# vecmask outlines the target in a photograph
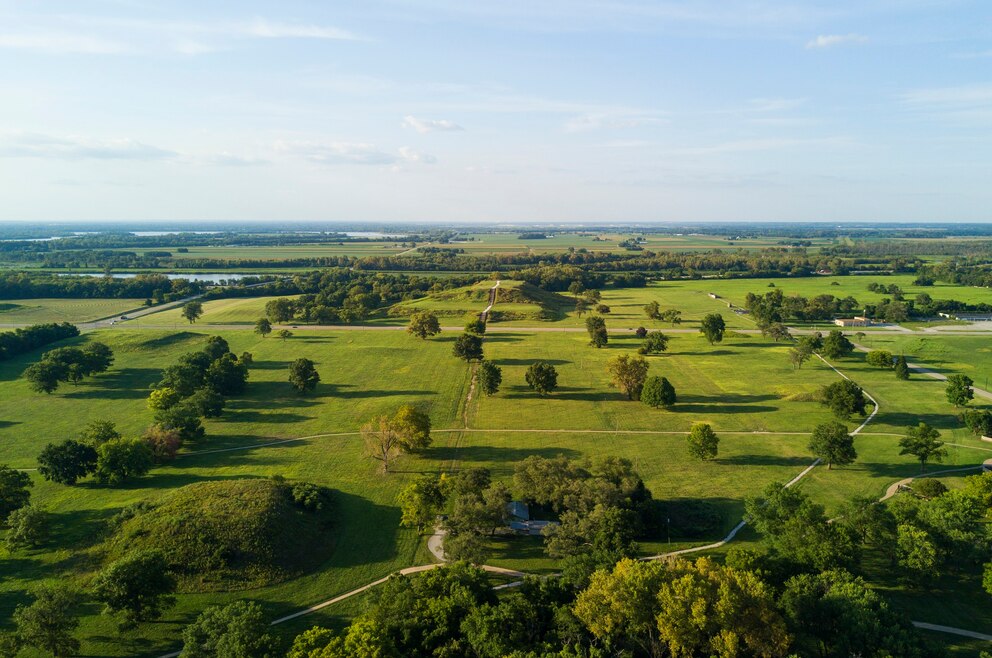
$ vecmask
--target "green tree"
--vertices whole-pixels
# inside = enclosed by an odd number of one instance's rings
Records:
[[[266,303],[265,310],[267,319],[274,323],[282,323],[289,322],[293,319],[295,312],[295,305],[292,299],[284,298],[277,298]]]
[[[277,332],[277,336],[283,341],[285,341],[293,336],[293,332],[288,329],[282,329]]]
[[[836,417],[842,420],[846,419],[852,414],[866,415],[866,409],[867,401],[861,388],[851,380],[844,379],[825,386],[822,390],[821,403],[825,406],[829,407]]]
[[[181,312],[182,318],[187,319],[190,324],[194,323],[203,315],[203,306],[201,302],[197,301],[190,301],[183,305]]]
[[[179,434],[182,440],[195,440],[203,437],[205,432],[201,421],[202,401],[195,396],[173,406],[155,413],[156,426],[164,430],[174,431]]]
[[[910,377],[910,372],[905,356],[901,355],[896,359],[894,369],[896,377],[901,380],[908,380]]]
[[[673,577],[659,585],[657,626],[660,638],[672,656],[687,658],[691,656],[754,656],[781,657],[788,653],[790,639],[785,622],[776,608],[773,590],[752,573],[721,566],[709,558],[701,558],[693,564],[679,565]]]
[[[230,348],[228,343],[223,337],[214,335],[208,338],[202,350],[209,358],[211,362],[215,361],[225,355],[230,353]]]
[[[972,379],[966,375],[956,374],[947,377],[947,383],[945,392],[947,400],[955,406],[960,407],[966,406],[974,397],[974,393],[972,387],[974,383]]]
[[[658,331],[647,333],[641,349],[646,354],[661,353],[666,352],[669,340],[666,335]]]
[[[659,321],[662,319],[662,315],[658,301],[652,301],[644,306],[644,312],[647,318],[651,320]]]
[[[725,322],[721,315],[717,313],[712,313],[704,316],[699,331],[704,335],[711,345],[722,342],[725,330]]]
[[[839,330],[831,330],[823,341],[822,353],[826,358],[836,359],[850,355],[854,351],[854,346],[846,336]]]
[[[599,316],[591,316],[585,320],[586,329],[590,337],[590,344],[598,348],[606,346],[608,342],[608,333],[606,327],[605,320]]]
[[[482,393],[487,396],[491,396],[497,393],[502,382],[502,372],[501,368],[490,361],[484,361],[480,364],[477,376],[477,381]]]
[[[818,459],[827,462],[829,471],[834,464],[841,465],[846,465],[854,462],[857,457],[854,445],[854,440],[844,425],[838,422],[829,422],[815,426],[809,445],[809,449]]]
[[[49,443],[38,456],[39,473],[47,480],[62,484],[73,485],[80,479],[96,471],[97,453],[94,447],[70,439],[58,444]]]
[[[390,464],[402,451],[402,442],[398,433],[394,428],[390,419],[385,416],[376,416],[361,427],[361,433],[365,449],[366,456],[382,463],[383,472],[388,473]]]
[[[402,490],[398,498],[402,514],[401,525],[405,527],[413,527],[422,533],[425,529],[432,528],[444,506],[446,499],[439,480],[435,475],[423,475]]]
[[[314,362],[306,358],[298,358],[290,365],[289,381],[294,389],[299,393],[306,393],[313,392],[320,381],[320,376],[315,367]]]
[[[538,361],[531,364],[525,374],[525,379],[528,385],[542,397],[547,395],[557,388],[557,372],[552,364],[542,361]]]
[[[791,336],[790,332],[787,326],[778,322],[774,322],[767,326],[766,330],[769,337],[771,337],[776,343],[782,340],[788,340]]]
[[[440,324],[437,315],[431,311],[414,312],[410,317],[410,321],[407,328],[407,332],[422,339],[438,334],[441,330]]]
[[[483,351],[482,338],[477,335],[467,333],[463,333],[456,340],[453,346],[453,355],[468,362],[483,359]]]
[[[639,400],[649,368],[648,362],[641,356],[634,356],[623,354],[614,357],[607,362],[606,368],[611,378],[611,382],[615,386],[631,400]]]
[[[104,614],[118,614],[121,618],[121,628],[133,628],[137,623],[159,618],[165,609],[174,604],[175,600],[171,595],[175,592],[177,583],[163,552],[156,549],[133,552],[111,563],[100,572],[93,581],[93,596],[105,605]]]
[[[258,603],[240,600],[224,606],[210,606],[191,624],[183,630],[183,648],[179,658],[276,658],[279,654],[276,648],[276,642],[268,632],[269,625],[264,618],[262,608]]]
[[[464,330],[466,333],[470,333],[478,335],[484,335],[486,331],[486,323],[480,318],[472,318],[466,323]]]
[[[709,460],[715,458],[718,452],[719,439],[708,423],[694,423],[687,438],[690,453],[695,457],[702,460]]]
[[[921,472],[925,472],[927,463],[932,461],[941,462],[948,454],[943,442],[939,440],[939,431],[925,423],[921,422],[918,426],[907,428],[907,435],[899,440],[900,455],[913,455],[921,464]]]
[[[866,357],[866,361],[868,364],[879,368],[892,369],[896,365],[892,353],[885,350],[871,350]]]
[[[220,417],[226,404],[226,398],[220,393],[212,387],[205,387],[200,389],[188,399],[189,404],[193,406],[200,415],[205,418],[215,418]]]
[[[71,613],[79,601],[78,595],[63,584],[41,586],[33,591],[34,600],[29,606],[18,605],[13,614],[13,620],[16,627],[16,634],[21,644],[47,652],[58,658],[67,657],[78,652],[81,643],[72,635],[79,625],[79,620]]]
[[[939,568],[942,562],[939,549],[930,536],[925,530],[910,524],[900,524],[897,529],[896,550],[898,561],[900,566],[918,579],[926,579],[935,578],[940,575]]]
[[[818,574],[804,574],[793,577],[785,585],[779,604],[795,636],[794,655],[840,658],[854,656],[898,656],[906,658],[924,658],[932,654],[906,617],[893,611],[886,600],[863,581],[844,571],[836,570]]]
[[[255,324],[254,331],[255,333],[263,338],[267,337],[273,330],[272,324],[267,317],[262,317],[257,320]]]
[[[106,442],[97,448],[96,478],[102,483],[113,485],[121,483],[131,478],[138,477],[146,474],[151,468],[154,462],[151,449],[146,443],[139,439],[117,439]]]
[[[148,398],[147,407],[153,411],[160,411],[168,409],[179,403],[184,397],[177,391],[169,386],[153,389]]]
[[[26,505],[14,511],[6,518],[9,528],[5,540],[9,549],[13,550],[23,547],[34,547],[43,543],[47,536],[48,522],[48,514],[42,510],[32,505]]]
[[[670,407],[674,405],[677,399],[675,389],[666,377],[650,376],[645,380],[640,399],[643,403],[656,408],[661,406],[666,407]]]
[[[802,365],[812,357],[812,352],[807,344],[800,343],[789,349],[788,353],[790,361],[796,370],[801,369]]]
[[[988,594],[992,595],[992,560],[984,565],[983,574],[983,586],[985,590]]]
[[[965,410],[962,414],[961,419],[969,430],[977,437],[986,436],[992,437],[992,411],[986,410]]]
[[[403,405],[397,410],[391,421],[392,428],[398,435],[401,448],[407,452],[413,452],[425,449],[431,445],[431,421],[429,415],[421,410],[411,405]]]
[[[237,395],[243,393],[246,387],[249,374],[248,365],[239,359],[233,353],[226,353],[214,360],[207,369],[205,375],[205,386],[222,395]]]
[[[34,392],[50,394],[57,389],[61,380],[66,377],[67,369],[63,365],[49,361],[43,360],[30,366],[24,371],[22,376],[28,381],[30,387]]]
[[[676,309],[668,309],[663,312],[662,317],[664,321],[669,323],[674,326],[682,323],[681,315],[681,311]]]
[[[28,473],[14,469],[5,464],[0,466],[0,523],[4,523],[12,512],[23,507],[28,504],[30,497],[29,489],[34,486]]]
[[[95,420],[88,423],[81,433],[80,438],[81,442],[89,445],[95,447],[109,440],[121,438],[121,434],[116,429],[115,423],[108,421]]]

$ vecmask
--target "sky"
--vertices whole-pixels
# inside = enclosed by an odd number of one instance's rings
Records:
[[[501,222],[844,221],[992,221],[992,3],[987,0],[794,0],[366,0],[242,2],[113,0],[0,0],[0,220],[269,220]]]

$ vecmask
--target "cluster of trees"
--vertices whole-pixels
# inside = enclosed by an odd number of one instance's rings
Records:
[[[866,356],[866,362],[875,367],[891,370],[893,370],[898,379],[907,380],[910,375],[908,364],[904,355],[894,356],[891,352],[884,350],[871,350]]]
[[[837,657],[894,655],[917,658],[939,655],[939,650],[928,646],[909,621],[861,579],[841,570],[795,575],[781,582],[770,579],[767,573],[742,565],[722,565],[705,557],[692,562],[681,559],[647,562],[625,559],[596,571],[586,584],[577,585],[565,579],[528,579],[508,594],[497,596],[484,570],[460,562],[417,575],[393,577],[372,593],[367,609],[340,633],[316,626],[296,637],[287,658],[371,658],[381,656],[472,658],[604,658],[608,656],[659,658],[666,656],[760,656],[780,658],[790,655]]]
[[[19,328],[12,331],[0,332],[0,361],[4,361],[46,345],[79,335],[78,327],[66,322],[34,325],[26,328]]]
[[[790,321],[803,322],[828,320],[839,314],[848,314],[860,309],[858,301],[851,296],[841,299],[829,294],[819,295],[811,299],[806,298],[799,295],[787,296],[778,287],[762,295],[747,292],[745,306],[759,327]]]
[[[148,397],[148,406],[154,413],[155,423],[154,428],[166,432],[174,432],[182,441],[201,438],[204,432],[200,418],[218,418],[223,412],[227,397],[243,393],[247,385],[252,355],[246,351],[239,357],[232,353],[226,340],[219,336],[210,336],[201,351],[184,354],[177,363],[164,369],[162,378]]]
[[[22,272],[0,272],[0,299],[63,298],[118,298],[149,299],[155,302],[170,301],[201,293],[205,290],[205,283],[183,279],[172,279],[160,274],[139,274],[132,278],[39,275]]]
[[[836,359],[848,356],[854,352],[854,344],[839,330],[831,330],[825,338],[819,331],[813,334],[801,336],[796,340],[794,346],[789,349],[788,356],[794,368],[798,369],[815,354],[819,354],[826,358]],[[773,331],[776,325],[772,325],[768,331]]]
[[[117,431],[114,423],[107,421],[94,421],[84,428],[77,439],[68,439],[58,443],[48,443],[38,456],[39,474],[47,480],[65,485],[74,485],[81,479],[93,474],[101,484],[116,485],[147,473],[155,463],[165,461],[174,457],[181,444],[182,439],[177,432],[153,424],[141,438],[125,438]]]
[[[681,323],[681,311],[677,309],[668,309],[662,310],[657,301],[650,301],[643,309],[646,316],[650,320],[667,322],[674,326]]]
[[[32,390],[41,393],[52,394],[62,382],[79,383],[83,378],[107,371],[113,362],[113,351],[106,345],[99,342],[91,342],[81,348],[71,347],[61,347],[44,353],[40,361],[31,365],[24,371],[22,376],[27,379]]]
[[[388,273],[355,271],[347,268],[331,268],[297,275],[291,278],[248,289],[237,287],[220,289],[215,295],[222,297],[247,296],[278,296],[266,304],[266,318],[272,323],[296,322],[325,324],[357,322],[365,320],[384,307],[403,301],[412,300],[434,293],[476,283],[479,279],[478,275],[439,278]],[[279,296],[298,295],[295,299]]]

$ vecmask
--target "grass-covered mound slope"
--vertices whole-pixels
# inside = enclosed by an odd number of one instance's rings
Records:
[[[560,294],[548,292],[527,282],[507,280],[501,282],[497,289],[496,304],[490,316],[490,321],[530,320],[539,321],[559,319],[564,316],[564,312],[574,307],[574,301]],[[406,317],[415,312],[430,310],[443,318],[465,318],[477,316],[488,304],[490,290],[495,282],[488,279],[475,284],[434,293],[426,297],[398,303],[389,309],[388,314],[394,317]]]
[[[227,481],[198,483],[182,487],[149,504],[141,504],[125,510],[106,546],[109,560],[114,560],[131,551],[156,548],[164,552],[179,580],[180,592],[234,590],[265,586],[296,576],[315,567],[327,558],[332,547],[330,490],[308,484],[292,485],[266,479],[238,479]]]

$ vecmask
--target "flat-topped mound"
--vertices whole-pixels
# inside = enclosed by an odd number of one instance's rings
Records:
[[[179,488],[150,503],[128,508],[107,545],[108,559],[117,559],[129,551],[155,548],[163,551],[180,580],[180,591],[189,592],[243,589],[267,585],[293,577],[312,569],[326,559],[332,546],[329,500],[316,510],[294,501],[294,489],[291,485],[266,479],[241,479],[227,481],[198,483]],[[321,496],[328,499],[325,489]]]

